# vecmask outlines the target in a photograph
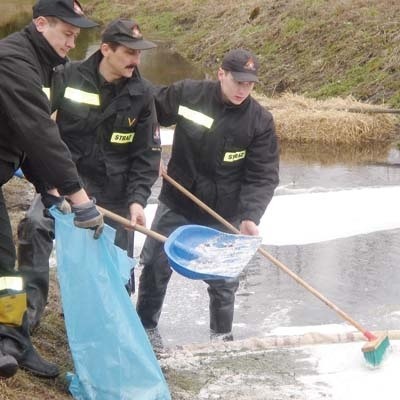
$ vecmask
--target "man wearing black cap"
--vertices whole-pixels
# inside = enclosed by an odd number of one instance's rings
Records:
[[[110,23],[103,32],[100,49],[83,62],[73,62],[57,69],[54,75],[52,92],[53,106],[57,110],[57,121],[61,135],[71,152],[79,174],[88,193],[95,198],[99,205],[131,220],[132,224],[145,225],[144,207],[151,192],[151,187],[158,176],[161,151],[158,126],[153,99],[149,86],[141,79],[138,67],[142,50],[154,48],[155,44],[144,39],[135,21],[119,19]],[[31,278],[28,287],[28,317],[31,330],[38,325],[47,301],[49,274],[49,258],[53,247],[54,221],[43,216],[43,205],[37,196],[26,216],[20,223],[18,231],[19,237],[18,258],[20,269],[29,272]],[[120,247],[127,250],[129,256],[133,257],[133,234],[111,220],[106,219],[107,223],[117,229],[115,243]],[[134,291],[133,275],[128,290]]]
[[[259,66],[256,57],[247,50],[237,49],[227,53],[218,72],[218,81],[202,81],[184,80],[158,90],[155,96],[156,109],[160,124],[166,126],[176,124],[171,157],[168,166],[168,174],[222,216],[240,229],[242,234],[258,235],[257,225],[272,197],[278,181],[279,150],[272,115],[250,96],[254,83],[258,81],[257,74]],[[141,255],[142,270],[138,290],[137,311],[145,328],[151,333],[156,331],[168,282],[172,273],[162,245],[153,239],[147,237]],[[159,198],[160,202],[151,228],[166,236],[179,226],[192,223],[211,226],[221,230],[227,230],[164,179]],[[238,279],[207,281],[210,301],[210,330],[212,339],[232,340],[232,327],[235,294],[239,283]]]
[[[75,215],[74,222],[78,227],[95,229],[95,236],[100,235],[103,224],[103,218],[82,187],[78,174],[67,147],[60,138],[57,126],[50,116],[49,89],[54,66],[65,63],[67,52],[75,46],[75,40],[81,28],[93,27],[97,25],[85,17],[79,2],[72,0],[38,0],[33,7],[33,22],[20,32],[11,35],[1,41],[0,51],[0,232],[0,377],[11,377],[19,367],[26,369],[39,376],[46,377],[56,377],[59,372],[58,367],[42,359],[33,347],[30,339],[26,311],[26,295],[21,277],[14,275],[15,253],[9,219],[1,190],[1,186],[11,179],[16,169],[21,165],[26,176],[35,184],[36,190],[46,195],[57,188],[59,193],[70,200]],[[49,196],[52,203],[59,203],[61,198]]]

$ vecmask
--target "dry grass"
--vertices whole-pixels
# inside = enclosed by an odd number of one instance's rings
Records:
[[[388,113],[376,113],[376,107],[356,101],[353,97],[331,99],[322,101],[308,98],[290,93],[286,93],[281,96],[270,98],[256,96],[257,100],[273,114],[276,124],[278,134],[282,142],[316,143],[354,145],[379,141],[387,141],[393,138],[398,120],[396,116]],[[359,112],[351,112],[347,110],[356,110]]]

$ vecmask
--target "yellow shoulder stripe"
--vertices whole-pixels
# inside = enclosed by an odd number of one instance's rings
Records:
[[[184,106],[180,106],[179,105],[178,114],[191,121],[200,125],[204,126],[209,129],[210,129],[214,121],[213,119],[204,114]]]
[[[17,277],[7,276],[5,277],[0,277],[0,290],[10,289],[13,290],[18,291],[22,291],[23,289],[23,280],[21,277]]]
[[[87,92],[77,89],[69,87],[67,87],[65,91],[64,97],[72,101],[79,103],[83,103],[95,106],[99,106],[100,104],[100,99],[98,94],[96,93],[91,93]]]
[[[50,100],[50,88],[48,87],[42,87],[43,92],[44,92],[49,100]]]

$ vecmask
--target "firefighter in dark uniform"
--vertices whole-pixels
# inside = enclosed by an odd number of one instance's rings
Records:
[[[168,166],[168,174],[218,213],[240,229],[242,234],[257,235],[259,221],[272,197],[279,180],[278,175],[279,153],[273,118],[250,94],[257,79],[258,63],[255,56],[242,48],[227,53],[218,72],[218,81],[201,81],[185,80],[157,90],[155,97],[158,118],[161,125],[166,126],[176,124],[171,157]],[[137,311],[150,337],[157,338],[157,326],[168,283],[172,272],[161,243],[147,237],[141,255],[142,271],[138,288]],[[159,198],[160,202],[151,228],[167,237],[178,226],[191,223],[211,226],[221,230],[226,230],[169,183],[164,180]],[[211,338],[231,340],[235,293],[238,287],[238,279],[207,281],[210,301],[210,322]]]
[[[153,48],[155,44],[143,38],[138,25],[132,20],[119,19],[110,23],[103,33],[100,49],[83,62],[73,62],[57,70],[54,75],[52,91],[53,106],[57,111],[57,121],[62,138],[70,150],[85,188],[96,200],[97,204],[131,220],[132,224],[146,225],[144,208],[151,193],[151,188],[158,176],[161,152],[158,124],[150,85],[140,77],[138,66],[140,62],[141,50]],[[18,228],[19,237],[18,256],[19,268],[27,275],[28,315],[31,330],[37,326],[47,302],[49,279],[49,258],[53,247],[54,219],[43,217],[43,204],[37,196]],[[106,219],[107,223],[116,228],[115,243],[133,257],[133,231],[128,231],[114,221]],[[128,289],[134,291],[133,274]]]
[[[83,189],[78,174],[67,147],[60,138],[57,126],[50,116],[49,88],[54,66],[65,63],[68,51],[75,46],[75,40],[81,28],[95,27],[97,24],[85,18],[80,4],[73,0],[38,0],[33,7],[33,21],[26,28],[3,39],[0,46],[0,229],[0,376],[7,377],[11,376],[21,367],[43,377],[55,377],[59,372],[57,366],[47,362],[40,357],[32,345],[29,334],[26,311],[26,296],[23,279],[14,272],[15,252],[9,218],[1,191],[1,186],[11,179],[16,169],[23,163],[24,174],[35,184],[37,190],[47,195],[47,191],[57,187],[59,193],[69,199],[75,212],[74,225],[86,228],[94,228],[96,237],[101,233],[103,218]],[[59,197],[51,197],[56,205],[63,200]],[[39,181],[45,181],[47,185],[40,185]]]

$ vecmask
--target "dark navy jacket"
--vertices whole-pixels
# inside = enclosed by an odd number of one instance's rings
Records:
[[[102,58],[102,52],[98,51],[85,61],[70,63],[56,71],[52,91],[53,106],[57,110],[57,121],[61,135],[71,152],[79,173],[89,193],[100,201],[118,204],[130,204],[135,202],[145,206],[153,184],[158,176],[161,151],[159,133],[153,98],[150,88],[140,76],[138,70],[130,80],[124,78],[114,83],[107,83],[98,72],[99,64]]]
[[[266,208],[272,197],[279,180],[279,150],[272,115],[250,96],[239,106],[228,104],[223,101],[220,84],[216,81],[202,81],[184,80],[167,87],[156,90],[155,103],[160,124],[166,126],[176,124],[174,136],[172,155],[168,165],[168,174],[221,215],[232,221],[250,220],[258,224]],[[206,223],[210,218],[197,206],[164,180],[160,198],[169,208],[176,210],[197,223]]]
[[[50,84],[54,67],[66,61],[57,54],[32,23],[20,32],[15,33],[0,41],[0,160],[15,169],[24,161],[24,172],[35,185],[38,191],[47,189],[39,185],[40,181],[44,180],[52,187],[57,187],[62,194],[72,194],[81,188],[80,181],[74,164],[71,159],[68,149],[60,137],[56,123],[50,119],[51,112],[49,98]]]

